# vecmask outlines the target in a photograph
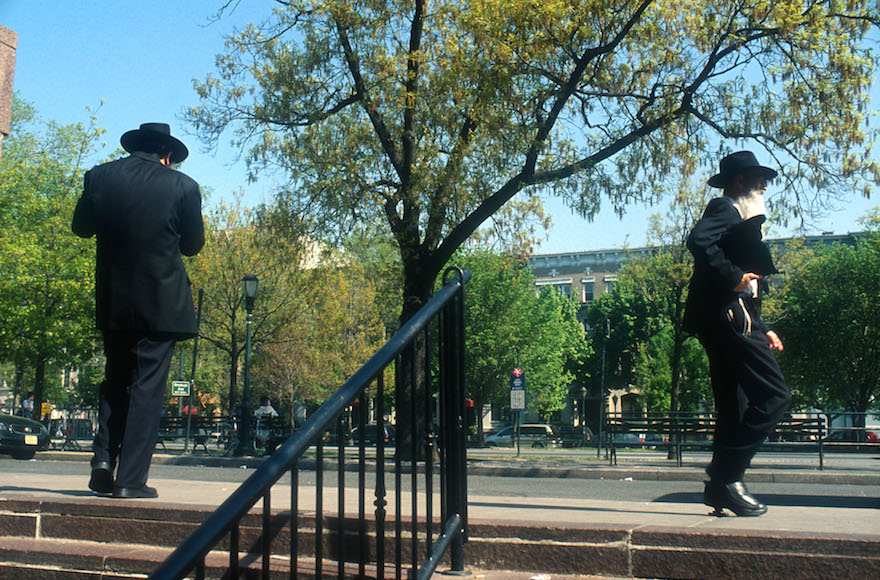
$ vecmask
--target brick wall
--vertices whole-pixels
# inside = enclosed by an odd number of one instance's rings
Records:
[[[9,134],[11,115],[11,110],[17,41],[18,39],[16,33],[0,25],[0,148],[2,148],[2,138]]]

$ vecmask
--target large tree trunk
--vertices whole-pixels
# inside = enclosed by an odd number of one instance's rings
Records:
[[[396,382],[397,440],[397,451],[401,459],[412,459],[421,460],[426,457],[427,414],[433,399],[428,379],[428,361],[427,350],[430,346],[424,333],[419,333],[412,344],[401,353],[398,364]],[[438,272],[422,268],[422,260],[404,265],[404,302],[401,315],[401,325],[411,319],[430,298],[433,292],[433,283]]]

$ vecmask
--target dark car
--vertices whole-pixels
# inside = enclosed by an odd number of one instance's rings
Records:
[[[371,445],[376,445],[378,442],[379,429],[377,425],[365,425],[362,430],[358,427],[353,428],[349,437],[349,441],[353,444],[359,444],[363,436],[364,444]],[[385,445],[394,445],[396,441],[396,437],[395,428],[390,425],[383,425],[383,440]]]
[[[36,421],[22,417],[0,413],[0,453],[8,454],[17,459],[32,459],[36,452],[48,449],[51,441],[49,433],[43,425]]]
[[[876,443],[880,440],[874,431],[862,429],[838,429],[832,428],[832,432],[823,440],[827,442],[859,442]]]

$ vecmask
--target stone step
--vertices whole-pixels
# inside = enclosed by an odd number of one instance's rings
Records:
[[[483,570],[534,571],[555,575],[606,575],[623,578],[751,578],[755,579],[802,578],[880,578],[880,539],[875,535],[808,533],[592,524],[501,523],[471,522],[465,553],[467,568]],[[38,499],[0,499],[0,578],[96,578],[101,576],[77,576],[73,573],[116,574],[121,578],[147,574],[209,515],[209,509],[148,502],[85,498],[66,501],[42,501]],[[272,569],[287,570],[285,550],[290,540],[287,514],[279,511],[272,516]],[[260,558],[247,555],[260,547],[261,517],[257,509],[241,523],[242,563],[258,567]],[[313,518],[301,515],[299,544],[301,549],[298,568],[314,571],[314,549]],[[359,546],[360,526],[348,519],[345,526],[345,551],[375,550],[374,526],[366,521],[367,546]],[[324,553],[329,559],[339,558],[334,519],[325,518]],[[209,555],[208,570],[217,572],[228,563],[228,555],[220,552]],[[386,562],[394,563],[394,538],[386,540]],[[336,564],[329,560],[324,563],[324,572],[335,576]],[[5,575],[3,566],[20,566],[22,571]],[[42,571],[58,570],[57,576],[37,574]],[[411,542],[403,541],[404,558]]]

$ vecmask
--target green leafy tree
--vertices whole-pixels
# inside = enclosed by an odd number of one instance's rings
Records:
[[[620,376],[610,383],[620,387],[629,383],[637,385],[643,392],[647,409],[656,412],[697,411],[711,399],[707,366],[701,345],[683,330],[684,309],[692,267],[692,259],[685,245],[686,238],[703,205],[701,196],[689,193],[688,180],[684,180],[681,192],[665,217],[657,215],[652,218],[650,239],[656,248],[650,255],[631,258],[623,267],[611,292],[600,297],[594,305],[590,323],[601,327],[601,319],[609,319],[613,337],[605,347],[612,354],[606,357],[606,375],[613,375],[612,369],[617,369]]]
[[[407,320],[426,302],[443,267],[466,240],[515,196],[531,195],[537,190],[563,197],[580,215],[594,216],[604,195],[620,213],[633,200],[656,199],[674,182],[674,166],[685,153],[709,162],[717,158],[718,140],[756,141],[784,162],[786,186],[774,203],[804,213],[814,199],[867,188],[880,178],[876,162],[867,154],[874,138],[865,121],[874,62],[866,37],[880,20],[877,4],[868,0],[743,0],[676,2],[669,0],[607,0],[540,2],[521,0],[426,1],[422,0],[291,0],[278,3],[272,18],[230,36],[214,73],[195,85],[203,104],[188,111],[187,118],[209,144],[231,131],[235,143],[245,149],[253,174],[268,170],[291,177],[279,195],[282,206],[328,233],[343,234],[361,222],[384,224],[400,250],[403,289],[402,320]],[[426,396],[425,384],[401,385],[405,413],[407,400]],[[424,360],[402,362],[422,367]],[[220,12],[238,4],[229,0]]]
[[[195,86],[203,102],[186,115],[206,141],[213,144],[228,130],[244,149],[254,175],[266,169],[289,173],[290,183],[280,194],[286,208],[330,231],[346,232],[359,222],[384,223],[399,248],[403,270],[404,320],[426,300],[440,271],[465,240],[518,193],[538,189],[561,196],[583,216],[594,216],[604,195],[621,213],[632,200],[655,199],[675,183],[675,165],[685,154],[713,165],[720,140],[756,141],[781,161],[786,186],[774,203],[804,216],[816,200],[868,189],[878,178],[877,163],[867,154],[874,136],[865,123],[874,63],[867,37],[880,21],[875,1],[742,0],[678,2],[667,0],[607,0],[544,2],[525,0],[476,0],[469,2],[330,0],[279,1],[273,17],[261,25],[250,25],[227,40],[227,53],[217,56],[217,71]],[[237,5],[229,0],[219,14]]]
[[[226,355],[228,363],[225,385],[229,395],[214,393],[227,401],[230,411],[241,401],[237,394],[237,383],[241,368],[241,359],[246,346],[246,313],[241,280],[248,274],[254,274],[260,283],[253,313],[252,334],[252,353],[257,353],[262,345],[274,342],[287,324],[308,311],[306,279],[302,265],[308,257],[304,239],[284,228],[282,223],[258,219],[258,211],[245,208],[238,197],[231,204],[220,203],[205,211],[206,231],[206,247],[188,262],[188,271],[193,281],[194,295],[198,289],[203,291],[200,338]],[[218,389],[216,385],[201,385],[205,389]],[[308,251],[317,252],[316,246]]]
[[[546,421],[553,412],[564,409],[569,387],[590,352],[583,328],[577,318],[578,305],[573,299],[546,287],[541,290],[530,318],[531,326],[524,337],[522,363],[529,371],[527,391],[534,407]]]
[[[343,267],[315,267],[305,273],[312,291],[307,294],[308,308],[302,315],[290,321],[279,333],[275,341],[262,347],[256,370],[256,377],[265,394],[286,402],[292,409],[297,401],[313,404],[322,402],[356,372],[379,347],[385,336],[374,289],[361,265],[356,263],[348,263]]]
[[[47,399],[47,370],[54,366],[59,369],[77,364],[91,356],[95,348],[94,311],[94,241],[79,240],[70,231],[71,218],[81,190],[85,160],[96,148],[102,131],[96,128],[94,115],[89,124],[60,125],[40,119],[33,105],[14,98],[10,134],[4,141],[3,163],[0,167],[0,323],[0,358],[33,369],[33,387],[36,409]]]
[[[502,408],[509,407],[510,374],[517,364],[526,371],[527,404],[544,418],[565,406],[568,387],[579,367],[587,357],[588,347],[582,327],[577,320],[577,306],[573,301],[548,289],[537,295],[532,272],[519,258],[483,249],[459,253],[453,260],[462,267],[472,271],[473,277],[466,290],[467,302],[466,320],[467,334],[466,385],[478,411],[487,403]]]
[[[875,232],[853,246],[840,245],[816,247],[814,257],[800,260],[799,268],[788,273],[781,295],[781,315],[776,324],[785,346],[781,359],[787,380],[792,388],[797,405],[815,407],[826,411],[839,410],[863,412],[876,408],[880,389],[880,314],[876,306],[880,301],[880,235]]]

